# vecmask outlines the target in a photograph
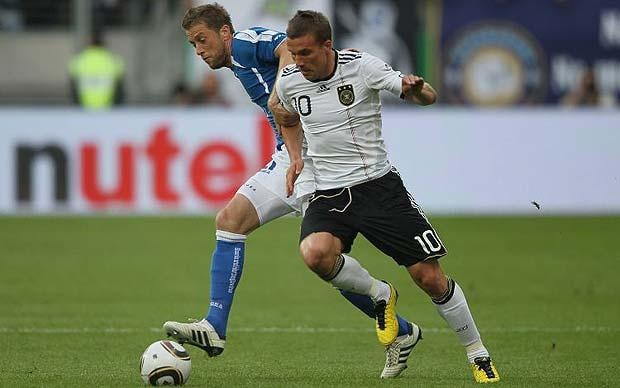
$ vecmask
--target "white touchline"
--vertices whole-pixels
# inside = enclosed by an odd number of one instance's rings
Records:
[[[59,327],[55,328],[49,327],[0,327],[0,333],[47,334],[86,334],[90,333],[105,334],[142,333],[148,332],[157,333],[163,333],[162,328],[140,328],[90,327],[77,328]],[[552,327],[524,327],[487,328],[479,331],[482,333],[615,333],[620,332],[620,327],[598,326]],[[249,333],[299,333],[303,334],[312,333],[367,333],[374,332],[374,329],[351,328],[307,327],[300,326],[301,327],[234,327],[229,329],[228,332]],[[452,330],[448,328],[443,328],[421,327],[425,333],[452,333]]]

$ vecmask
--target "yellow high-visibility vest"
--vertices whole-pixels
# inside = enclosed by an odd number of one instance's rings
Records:
[[[118,80],[123,76],[124,70],[124,66],[122,60],[118,57],[102,47],[89,47],[77,55],[71,62],[69,66],[69,73],[76,83],[78,96],[81,106],[88,109],[103,109],[112,106],[114,99],[115,91]]]

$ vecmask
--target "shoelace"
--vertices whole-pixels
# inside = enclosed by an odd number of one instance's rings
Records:
[[[388,367],[392,367],[398,364],[400,356],[400,349],[395,343],[392,344],[386,347],[386,362],[385,366]]]
[[[481,358],[483,359],[479,359],[475,360],[475,364],[476,364],[479,370],[484,371],[488,378],[492,378],[496,376],[495,375],[492,369],[490,360],[487,358]]]

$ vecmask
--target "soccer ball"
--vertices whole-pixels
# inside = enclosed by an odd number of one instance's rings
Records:
[[[142,355],[140,363],[141,376],[145,383],[152,385],[183,385],[189,378],[191,370],[191,363],[190,356],[184,347],[174,341],[164,340],[160,340],[149,345]]]

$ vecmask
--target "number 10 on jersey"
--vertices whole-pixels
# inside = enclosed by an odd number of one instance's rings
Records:
[[[306,95],[300,95],[302,96],[292,98],[293,103],[297,111],[303,116],[307,116],[312,113],[311,102],[310,97]]]

